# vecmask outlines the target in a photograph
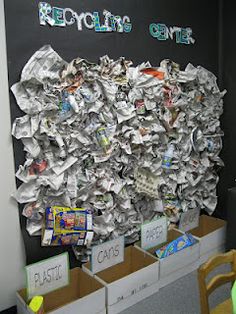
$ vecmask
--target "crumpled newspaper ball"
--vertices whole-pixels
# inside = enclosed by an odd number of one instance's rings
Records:
[[[197,207],[212,213],[217,205],[216,187],[218,180],[217,169],[223,165],[219,155],[222,145],[221,138],[223,134],[220,128],[219,118],[223,111],[223,97],[226,91],[220,92],[213,74],[200,66],[196,67],[190,64],[182,71],[177,64],[169,60],[163,60],[158,67],[154,67],[147,61],[135,67],[122,57],[115,61],[106,56],[101,57],[97,64],[91,63],[84,59],[78,58],[68,63],[61,58],[49,45],[43,47],[33,55],[23,69],[20,81],[11,87],[18,105],[25,115],[16,119],[12,129],[12,135],[23,141],[26,159],[24,165],[20,165],[15,176],[23,182],[14,195],[17,201],[25,204],[23,215],[27,217],[27,229],[30,235],[38,235],[41,231],[45,209],[50,206],[80,207],[90,209],[93,214],[94,243],[124,234],[128,243],[139,239],[140,224],[144,222],[163,215],[167,216],[171,226],[179,221],[180,213]]]

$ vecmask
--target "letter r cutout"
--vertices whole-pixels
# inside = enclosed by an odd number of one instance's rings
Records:
[[[45,2],[40,2],[39,5],[39,15],[40,25],[46,25],[46,23],[47,23],[52,26],[55,24],[55,20],[51,17],[48,15],[52,12],[52,8],[51,5]]]

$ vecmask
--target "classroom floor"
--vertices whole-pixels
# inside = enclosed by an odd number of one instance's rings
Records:
[[[142,301],[120,313],[122,314],[200,314],[200,309],[199,296],[197,276],[197,271],[194,271],[171,284],[159,290],[159,292]],[[230,297],[230,284],[228,284],[222,287],[221,287],[214,292],[210,297],[210,306],[213,307],[222,302],[226,299]],[[212,272],[212,275],[222,272],[223,273],[229,271],[229,267],[225,266],[219,268],[214,272]]]

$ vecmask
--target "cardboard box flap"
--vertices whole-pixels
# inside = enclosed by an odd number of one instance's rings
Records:
[[[103,288],[103,285],[95,279],[84,272],[79,268],[75,268],[70,271],[70,284],[67,286],[46,294],[44,297],[44,310],[46,313],[54,310],[66,305],[70,303],[86,296],[98,290],[99,289]],[[23,289],[17,292],[27,304],[27,300],[26,289]]]
[[[200,215],[199,226],[189,231],[191,234],[195,236],[200,238],[205,236],[217,230],[226,226],[226,222],[223,220],[213,217],[205,215],[202,215],[201,217]]]
[[[125,249],[125,258],[124,262],[120,263],[109,268],[96,274],[96,276],[100,278],[107,283],[111,283],[139,270],[148,266],[156,262],[156,260],[152,257],[141,251],[132,246],[130,246]]]

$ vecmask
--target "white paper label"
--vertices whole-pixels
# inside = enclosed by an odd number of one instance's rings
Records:
[[[190,210],[181,214],[180,222],[179,225],[179,229],[185,232],[191,229],[198,227],[199,223],[200,209],[197,208],[197,209]]]
[[[90,246],[91,246],[91,243],[94,235],[93,231],[87,231],[85,240],[85,244],[83,245]]]
[[[123,236],[118,238],[104,243],[96,246],[92,247],[91,262],[91,272],[96,273],[110,267],[115,265],[124,261],[124,238]]]
[[[167,241],[167,219],[166,217],[162,217],[162,218],[146,223],[141,226],[141,248],[145,249],[146,250],[156,246],[162,243]]]
[[[92,216],[93,215],[89,214],[87,216],[87,228],[88,230],[92,230],[93,226],[92,228]]]
[[[50,229],[50,230],[45,229],[42,243],[45,245],[49,245],[51,244],[51,240],[53,235],[53,230]]]
[[[27,282],[27,287],[28,299],[30,299],[34,296],[39,295],[43,295],[47,293],[55,290],[69,284],[69,272],[68,253],[64,253],[59,255],[25,267],[26,268]]]

